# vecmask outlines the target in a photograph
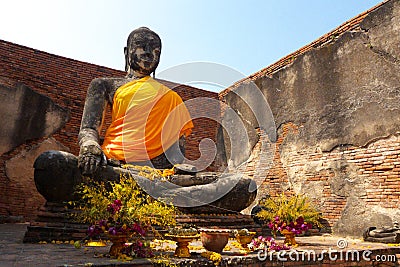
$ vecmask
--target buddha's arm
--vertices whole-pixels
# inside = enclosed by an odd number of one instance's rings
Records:
[[[105,80],[101,79],[95,79],[90,84],[87,93],[78,139],[80,147],[79,160],[79,164],[84,174],[93,174],[99,166],[105,164],[105,159],[99,144],[99,133],[107,103],[107,93]]]
[[[99,144],[99,134],[101,126],[103,120],[103,116],[106,108],[107,102],[106,91],[107,93],[105,81],[101,79],[94,79],[90,84],[88,89],[84,107],[79,135],[79,145],[81,146],[88,141],[93,141]]]

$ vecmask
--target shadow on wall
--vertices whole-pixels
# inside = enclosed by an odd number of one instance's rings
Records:
[[[0,155],[5,153],[13,149],[29,140],[49,136],[58,130],[62,128],[69,119],[69,115],[68,111],[57,105],[49,98],[43,95],[37,93],[28,87],[22,84],[18,84],[15,88],[12,88],[0,85],[0,121],[5,122],[0,125]]]

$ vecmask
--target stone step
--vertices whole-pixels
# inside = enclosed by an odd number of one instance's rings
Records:
[[[27,231],[25,234],[23,241],[25,243],[37,243],[41,241],[51,242],[54,241],[62,241],[81,240],[87,237],[86,229],[73,229],[69,228],[51,227],[45,226],[47,227],[37,226],[28,226]]]
[[[73,218],[69,217],[73,210],[70,210],[62,204],[48,202],[41,209],[35,221],[31,222],[27,229],[24,239],[24,242],[31,243],[42,241],[50,242],[54,240],[61,241],[80,240],[86,237],[86,232],[89,224],[78,223],[74,222]],[[256,235],[270,235],[270,230],[254,222],[251,216],[238,213],[234,214],[230,213],[228,214],[181,214],[177,215],[176,220],[178,224],[193,224],[200,228],[219,228],[235,230],[245,228],[258,234]],[[148,233],[149,237],[154,236],[154,233]],[[166,231],[160,231],[161,234]]]

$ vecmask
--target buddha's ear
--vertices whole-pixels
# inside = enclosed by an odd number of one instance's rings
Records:
[[[128,72],[129,68],[128,58],[127,51],[127,47],[124,47],[125,64],[125,71]]]

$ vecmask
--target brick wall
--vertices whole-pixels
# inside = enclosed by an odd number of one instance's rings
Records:
[[[57,104],[69,111],[70,118],[67,125],[51,136],[56,140],[68,148],[75,156],[79,151],[77,140],[87,87],[92,79],[98,77],[125,76],[124,72],[51,54],[8,42],[0,40],[0,84],[13,88],[18,83],[23,83],[38,93],[48,96]],[[5,163],[17,155],[22,151],[29,150],[42,142],[45,138],[38,140],[30,140],[15,149],[0,156],[0,203],[0,215],[19,215],[29,219],[33,218],[38,207],[44,203],[44,199],[37,193],[33,181],[33,176],[28,182],[20,183],[10,182],[6,174]],[[198,146],[201,139],[208,138],[215,140],[216,132],[216,122],[203,118],[194,120],[195,128],[188,139],[187,150],[187,157],[193,160],[200,157]],[[218,94],[188,86],[161,81],[181,95],[184,101],[192,98],[203,97],[217,99]],[[110,116],[104,121],[109,124]],[[199,106],[198,109],[208,108]]]
[[[247,92],[251,98],[250,83],[254,82],[267,99],[273,115],[277,133],[277,142],[268,143],[264,134],[260,132],[260,141],[255,145],[248,163],[241,170],[256,180],[259,186],[258,199],[268,194],[273,196],[283,192],[287,194],[306,194],[317,204],[323,214],[325,229],[341,235],[361,237],[366,228],[373,226],[378,227],[389,226],[400,219],[399,205],[400,191],[400,128],[399,111],[400,89],[398,71],[398,62],[388,60],[389,56],[399,59],[398,40],[399,21],[393,18],[400,18],[400,0],[390,0],[382,3],[343,24],[331,32],[255,74],[241,81],[220,93],[220,99],[229,105],[231,100],[241,114],[245,114],[246,106],[235,102],[234,91]],[[244,118],[255,129],[260,126],[248,118]]]
[[[260,132],[260,139],[254,148],[251,157],[251,161],[241,170],[247,175],[253,178],[259,184],[258,199],[266,195],[274,196],[283,193],[290,195],[294,193],[306,193],[322,212],[324,231],[331,231],[342,215],[349,198],[351,190],[344,188],[347,186],[359,188],[358,197],[364,201],[366,205],[372,208],[377,207],[389,209],[399,209],[400,203],[400,135],[396,134],[376,140],[364,147],[346,146],[338,147],[328,153],[316,148],[310,148],[292,152],[282,160],[280,150],[282,144],[288,136],[298,134],[298,126],[292,123],[285,123],[278,132],[278,138],[273,150],[273,161],[269,160],[268,152],[262,146],[266,138],[264,134]],[[332,188],[333,180],[339,176],[348,182],[343,184],[343,189]],[[319,193],[306,188],[320,188]],[[292,177],[298,177],[299,181],[295,181]],[[348,176],[355,172],[356,175]],[[287,172],[291,172],[290,178]]]

